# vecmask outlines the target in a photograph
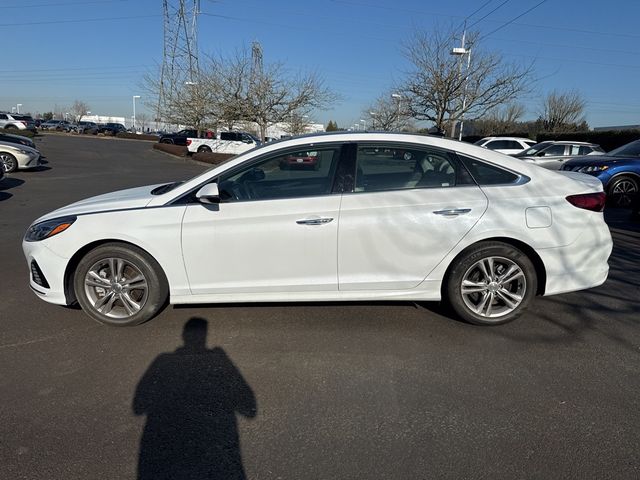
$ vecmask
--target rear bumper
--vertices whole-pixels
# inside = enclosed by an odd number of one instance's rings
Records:
[[[552,295],[591,288],[600,285],[606,281],[609,269],[608,259],[612,251],[613,243],[608,227],[604,221],[601,214],[593,214],[600,216],[594,218],[576,241],[569,245],[563,247],[543,249],[537,251],[545,265],[546,271],[546,282],[544,295]]]

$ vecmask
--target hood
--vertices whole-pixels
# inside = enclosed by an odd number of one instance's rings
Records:
[[[607,164],[614,164],[623,162],[627,162],[632,159],[637,160],[637,158],[629,157],[619,157],[607,155],[589,155],[572,159],[564,164],[570,166],[585,166]]]
[[[33,154],[39,154],[38,150],[27,145],[8,142],[0,141],[0,149],[5,150],[21,150],[26,151]]]
[[[107,211],[143,208],[155,197],[151,194],[152,190],[164,184],[153,185],[123,190],[97,196],[76,202],[53,211],[39,218],[35,223],[45,220],[63,216],[88,214]]]

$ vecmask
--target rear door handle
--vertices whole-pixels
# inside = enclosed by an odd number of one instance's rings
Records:
[[[456,216],[468,213],[472,210],[469,208],[454,208],[452,209],[446,209],[435,211],[433,213],[438,215],[447,216]]]
[[[319,218],[310,218],[298,220],[295,222],[300,225],[321,225],[329,223],[334,220],[331,218],[325,217],[321,218],[317,217]]]

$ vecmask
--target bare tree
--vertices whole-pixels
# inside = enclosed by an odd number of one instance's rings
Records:
[[[149,115],[145,113],[141,113],[137,115],[137,122],[138,122],[142,132],[144,133],[145,130],[148,123],[149,123],[150,119]]]
[[[474,130],[476,134],[487,135],[492,135],[510,133],[527,130],[522,123],[520,119],[524,116],[525,110],[524,105],[513,103],[501,108],[496,109],[484,117],[473,122]]]
[[[288,118],[285,124],[285,129],[286,133],[293,136],[302,134],[307,133],[310,123],[308,119],[308,115],[302,114],[298,112],[292,112]]]
[[[81,121],[83,116],[86,115],[90,108],[88,104],[82,101],[75,100],[70,109],[70,112],[73,116],[75,121],[77,122]]]
[[[401,95],[387,92],[376,99],[373,104],[363,111],[363,116],[368,119],[368,123],[374,130],[393,131],[400,131],[410,126],[410,117],[408,111],[408,104]]]
[[[336,97],[324,84],[323,78],[314,73],[292,75],[287,72],[282,63],[268,63],[256,62],[247,48],[241,49],[226,57],[209,56],[202,65],[197,82],[188,82],[174,95],[166,99],[165,105],[161,112],[162,117],[172,123],[183,124],[202,130],[206,127],[216,129],[221,126],[231,129],[242,122],[253,122],[258,125],[260,137],[264,138],[269,127],[278,123],[287,122],[296,115],[309,115],[312,110],[328,106]],[[143,85],[144,89],[156,98],[160,87],[157,75],[146,75]]]
[[[470,56],[462,58],[451,55],[454,36],[452,31],[437,30],[432,33],[417,33],[413,41],[405,47],[405,56],[412,63],[413,69],[407,74],[403,89],[408,97],[410,113],[416,119],[433,121],[436,127],[443,129],[464,117],[468,119],[477,119],[499,106],[511,101],[529,90],[532,82],[532,66],[526,67],[505,63],[500,55],[482,51],[477,33],[468,35],[467,49]]]
[[[558,132],[575,131],[578,127],[578,125],[584,123],[584,112],[586,104],[585,100],[578,91],[573,90],[568,92],[562,93],[555,91],[551,92],[544,98],[540,114],[541,119],[543,123],[545,131],[552,132]]]
[[[281,62],[269,63],[255,62],[246,48],[235,52],[230,58],[220,58],[212,61],[210,84],[215,85],[217,101],[212,107],[216,117],[230,126],[237,121],[242,120],[256,123],[260,131],[260,137],[265,138],[268,127],[290,121],[292,117],[308,115],[315,109],[324,108],[337,98],[324,84],[323,79],[316,73],[303,73],[292,75],[288,73]]]

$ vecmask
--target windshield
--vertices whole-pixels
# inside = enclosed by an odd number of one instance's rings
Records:
[[[550,145],[550,142],[542,142],[537,144],[536,144],[529,148],[518,154],[518,156],[527,156],[534,155],[540,151],[544,149]]]
[[[632,142],[615,149],[605,155],[612,156],[640,156],[640,139]]]

